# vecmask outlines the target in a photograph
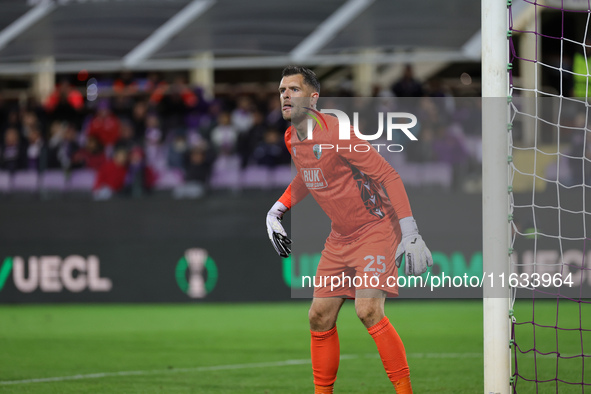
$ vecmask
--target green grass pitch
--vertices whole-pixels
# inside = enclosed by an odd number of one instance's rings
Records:
[[[308,301],[283,303],[238,304],[134,305],[26,305],[0,306],[0,392],[7,393],[308,393],[313,391],[309,360]],[[414,301],[388,301],[386,311],[405,343],[416,393],[477,393],[483,391],[482,324],[482,301]],[[342,359],[335,389],[336,393],[392,393],[393,389],[384,372],[373,341],[355,315],[352,301],[347,301],[341,312],[338,322]],[[536,304],[537,313],[550,319],[556,314],[555,303]],[[565,352],[580,353],[580,340],[571,337],[561,344]],[[563,316],[562,325],[579,323],[578,306]],[[552,373],[556,362],[545,364],[539,367]],[[516,312],[528,317],[528,304],[519,312],[519,304]],[[576,379],[581,373],[580,368],[573,372],[571,378]],[[60,378],[50,381],[27,381],[45,378]],[[524,342],[528,341],[528,331],[523,329]]]

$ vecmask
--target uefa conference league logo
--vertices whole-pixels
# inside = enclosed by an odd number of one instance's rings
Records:
[[[186,251],[184,256],[178,261],[175,272],[176,280],[179,288],[191,298],[203,298],[214,289],[217,282],[218,273],[216,264],[205,249],[197,248],[191,248]],[[207,273],[207,278],[204,277]]]

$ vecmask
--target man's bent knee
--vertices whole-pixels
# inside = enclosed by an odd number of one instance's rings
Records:
[[[365,299],[363,300],[359,300],[356,303],[356,311],[357,315],[366,328],[368,328],[378,323],[384,316],[383,302],[378,299]]]
[[[336,320],[333,316],[321,311],[315,310],[312,307],[309,312],[309,316],[310,328],[313,331],[327,331],[334,327]]]
[[[341,300],[333,300],[336,302],[315,301],[313,302],[309,311],[310,330],[319,332],[331,330],[335,326],[339,311],[343,301]]]

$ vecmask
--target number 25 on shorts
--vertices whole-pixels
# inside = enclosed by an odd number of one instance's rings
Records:
[[[373,255],[368,255],[363,258],[367,263],[364,269],[364,272],[370,272],[385,273],[386,271],[385,256],[378,255],[374,257]]]

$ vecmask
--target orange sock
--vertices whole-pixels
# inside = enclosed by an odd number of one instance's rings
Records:
[[[368,329],[368,331],[373,338],[376,344],[386,372],[389,378],[394,385],[396,389],[397,394],[401,394],[412,393],[412,389],[410,383],[410,372],[406,358],[406,354],[403,343],[397,332],[389,321],[385,316],[381,321]]]
[[[394,381],[394,386],[397,394],[411,394],[413,393],[410,379],[410,375],[402,378],[395,382]]]
[[[315,385],[315,389],[314,394],[333,394],[334,385],[326,386]]]
[[[337,330],[335,325],[330,331],[320,332],[311,331],[311,354],[314,382],[316,388],[315,393],[332,393],[338,369],[340,356],[340,348]]]

